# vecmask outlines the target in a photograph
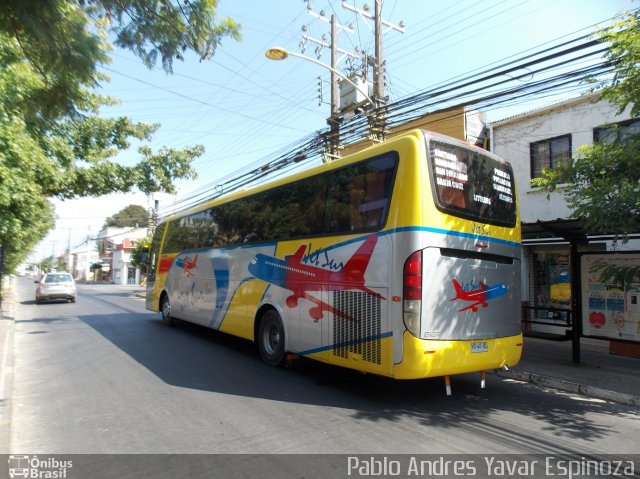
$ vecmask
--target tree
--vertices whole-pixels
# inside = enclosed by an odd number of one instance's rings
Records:
[[[47,257],[43,259],[38,263],[38,267],[40,268],[40,271],[51,271],[52,269],[53,264],[52,259],[51,257]]]
[[[149,212],[142,206],[133,204],[126,207],[112,216],[107,218],[104,225],[106,227],[147,227],[149,223]]]
[[[152,239],[148,237],[143,239],[137,240],[134,247],[131,251],[130,255],[130,259],[132,266],[139,268],[142,274],[146,275],[148,272],[148,265],[147,260],[144,256],[145,252],[148,254],[149,247]]]
[[[574,217],[582,219],[586,227],[594,231],[615,232],[625,239],[628,232],[640,230],[640,134],[615,135],[615,140],[582,147],[577,155],[555,169],[544,169],[542,178],[532,180],[532,185],[542,187],[548,192],[556,190],[560,184],[566,183],[565,197]],[[619,115],[629,107],[633,117],[638,117],[640,113],[640,15],[637,10],[622,15],[616,23],[598,33],[598,38],[609,45],[605,57],[614,70],[611,80],[594,85],[594,90],[599,91],[601,96],[617,106]]]
[[[0,281],[5,268],[12,268],[23,260],[33,245],[43,238],[54,223],[54,213],[48,197],[71,198],[137,190],[148,194],[158,191],[173,192],[175,180],[196,177],[190,163],[205,151],[198,145],[179,150],[165,147],[155,152],[147,145],[158,126],[133,122],[127,118],[104,118],[100,116],[100,107],[114,104],[117,100],[100,94],[97,89],[109,78],[97,69],[109,63],[112,44],[133,51],[150,68],[159,63],[167,74],[171,72],[174,60],[183,60],[186,51],[194,52],[203,60],[211,57],[224,38],[239,39],[239,25],[229,18],[216,22],[217,0],[47,0],[5,0],[0,11]],[[134,166],[124,166],[112,160],[117,153],[128,148],[133,139],[144,143],[138,150],[142,159]]]
[[[640,116],[640,13],[638,9],[621,15],[611,27],[604,29],[599,32],[600,41],[609,43],[606,59],[615,69],[613,77],[608,83],[604,82],[599,85],[602,89],[602,96],[618,106],[621,114],[627,106],[631,106],[631,115],[635,117]]]

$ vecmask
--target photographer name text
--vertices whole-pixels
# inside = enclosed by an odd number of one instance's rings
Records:
[[[635,473],[635,462],[630,460],[613,459],[609,460],[593,459],[582,457],[573,458],[550,456],[533,459],[507,459],[491,456],[467,459],[464,455],[460,460],[446,457],[423,459],[419,456],[410,456],[399,459],[383,456],[347,456],[347,475],[352,477],[401,476],[431,477],[476,476],[502,478],[503,477],[550,477],[555,478],[606,477],[633,477]]]

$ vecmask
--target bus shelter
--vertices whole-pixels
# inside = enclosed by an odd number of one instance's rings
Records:
[[[618,251],[623,244],[617,232],[598,232],[586,229],[580,219],[555,219],[557,220],[522,223],[522,236],[525,283],[528,288],[528,301],[523,301],[523,333],[527,336],[551,340],[572,342],[572,359],[574,363],[580,363],[580,338],[584,337],[640,344],[640,297],[640,278],[628,288],[617,285],[594,284],[593,276],[580,265],[594,258],[600,261],[609,261],[614,268],[640,268],[640,250],[629,250],[640,237],[640,232],[628,233],[624,252]],[[605,324],[623,324],[623,328],[606,329]]]

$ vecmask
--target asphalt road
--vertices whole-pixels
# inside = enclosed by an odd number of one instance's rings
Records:
[[[25,454],[43,451],[49,454],[227,453],[244,454],[298,453],[349,454],[562,454],[590,455],[638,453],[640,419],[637,409],[543,389],[489,375],[486,389],[481,389],[478,375],[452,377],[453,396],[447,397],[442,379],[399,382],[305,361],[288,368],[273,368],[262,363],[252,343],[188,324],[168,328],[157,315],[144,310],[144,301],[133,294],[140,288],[109,285],[79,285],[78,303],[34,304],[35,285],[25,278],[19,278],[9,361],[10,378],[4,378],[10,393],[9,454]]]

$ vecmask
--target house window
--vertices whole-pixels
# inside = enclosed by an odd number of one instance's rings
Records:
[[[554,168],[571,157],[571,134],[562,136],[533,143],[530,144],[531,178],[542,177],[542,168]]]
[[[640,119],[634,119],[599,127],[594,129],[594,143],[612,143],[616,141],[625,142],[628,137],[635,135],[640,134]]]

